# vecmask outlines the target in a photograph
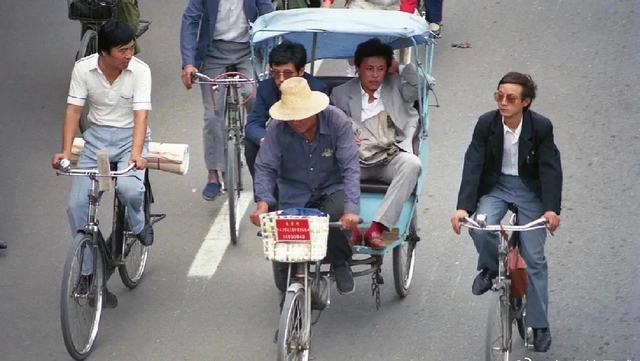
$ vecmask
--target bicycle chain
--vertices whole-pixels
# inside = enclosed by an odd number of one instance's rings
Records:
[[[371,286],[372,296],[375,296],[376,308],[378,311],[381,303],[380,294],[380,289],[378,281],[379,277],[379,271],[375,271],[377,272],[372,273],[372,281]]]

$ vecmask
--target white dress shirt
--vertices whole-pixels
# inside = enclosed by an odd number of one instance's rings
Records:
[[[147,64],[135,57],[130,60],[128,68],[123,70],[113,84],[109,83],[99,67],[98,63],[99,55],[94,54],[77,61],[73,69],[67,103],[78,106],[84,106],[87,101],[89,106],[88,120],[93,124],[123,128],[130,128],[134,126],[134,110],[151,110],[151,73]]]
[[[361,87],[362,105],[361,122],[378,115],[381,112],[385,110],[383,103],[381,99],[381,86],[373,93],[374,101],[371,103],[369,103],[369,95]]]
[[[243,43],[249,41],[249,24],[244,11],[244,2],[240,0],[220,0],[215,27],[214,32],[214,40],[221,40],[231,42],[238,42]]]
[[[501,172],[506,175],[519,176],[518,167],[518,160],[519,138],[521,133],[522,123],[522,118],[514,133],[506,124],[502,118],[504,133],[502,168]]]

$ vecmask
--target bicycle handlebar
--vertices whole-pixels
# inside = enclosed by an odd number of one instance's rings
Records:
[[[206,75],[201,73],[196,72],[191,74],[192,82],[199,84],[206,84],[211,85],[211,98],[214,109],[216,105],[214,93],[218,88],[220,86],[237,85],[235,86],[251,84],[252,88],[252,92],[238,105],[242,106],[246,104],[249,100],[255,96],[256,92],[256,81],[243,73],[237,72],[224,72],[214,78],[213,79]]]
[[[543,228],[546,228],[548,224],[548,220],[546,218],[542,217],[529,223],[525,225],[516,226],[506,225],[486,225],[482,219],[478,223],[472,219],[468,217],[460,217],[460,225],[469,228],[486,231],[526,231]]]
[[[96,169],[72,169],[70,161],[67,159],[61,159],[58,163],[58,169],[56,172],[57,175],[74,176],[80,176],[111,177],[116,177],[131,176],[126,174],[135,168],[135,163],[130,164],[127,168],[117,171],[110,171],[108,175],[99,175],[98,170]]]

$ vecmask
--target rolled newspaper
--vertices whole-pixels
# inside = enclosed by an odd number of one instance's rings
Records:
[[[149,142],[149,150],[147,158],[147,168],[152,169],[160,170],[172,173],[183,175],[187,173],[189,165],[189,148],[187,144],[175,144],[167,143]],[[73,140],[71,161],[75,166],[83,149],[85,143],[83,139],[78,137]]]

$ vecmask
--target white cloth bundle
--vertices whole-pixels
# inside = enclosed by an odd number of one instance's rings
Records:
[[[149,142],[149,150],[147,158],[147,169],[153,169],[160,170],[172,173],[183,175],[187,173],[189,165],[189,146],[186,144],[175,144],[167,143]],[[72,155],[70,160],[75,166],[83,149],[85,141],[81,138],[75,138],[72,147]]]

